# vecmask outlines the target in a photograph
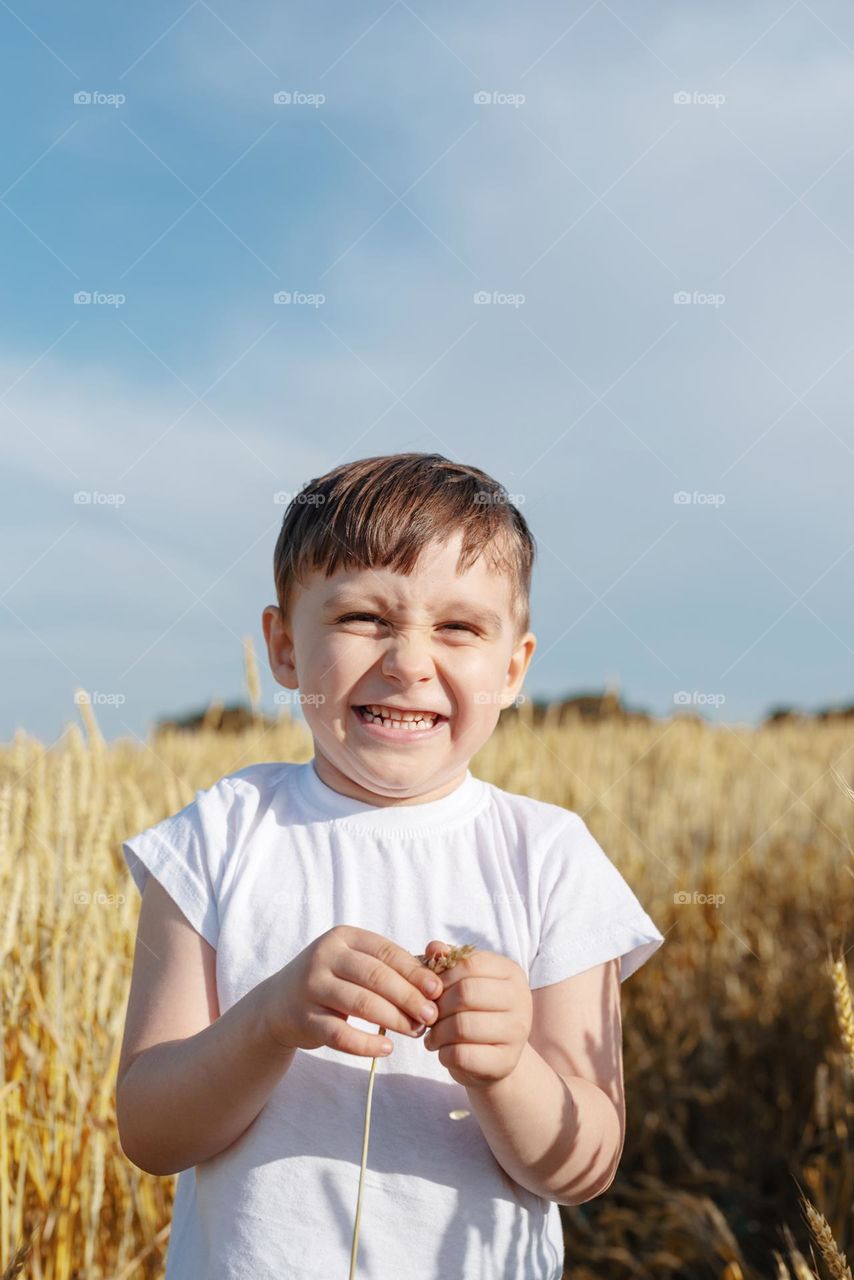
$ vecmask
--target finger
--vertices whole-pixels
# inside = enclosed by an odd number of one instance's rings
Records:
[[[441,975],[446,990],[468,977],[483,977],[491,979],[505,979],[509,978],[507,958],[494,952],[477,951],[458,960],[448,969],[443,971]]]
[[[451,948],[451,944],[437,940],[431,940],[425,949],[425,956],[428,961],[448,952]]]
[[[510,1042],[509,1032],[503,1031],[501,1020],[497,1020],[493,1012],[464,1010],[441,1020],[435,1027],[430,1028],[424,1038],[425,1047],[431,1051],[450,1044],[464,1043],[502,1046]]]
[[[324,1006],[345,1016],[352,1016],[402,1034],[414,1035],[417,1027],[422,1023],[435,1020],[422,1017],[411,1017],[394,1002],[360,980],[347,981],[334,974],[318,1001]]]
[[[422,995],[432,998],[441,993],[442,979],[417,960],[415,956],[383,935],[369,930],[357,929],[347,926],[338,926],[345,939],[348,950],[372,957],[399,975]],[[434,990],[438,981],[439,989]]]
[[[379,935],[371,935],[379,940],[370,951],[346,947],[331,966],[333,974],[343,980],[355,983],[375,993],[412,1019],[416,1025],[432,1022],[439,1013],[433,1001],[425,998],[425,991],[429,989],[428,981],[436,976],[421,967],[411,954]],[[399,1019],[388,1024],[400,1029]]]
[[[440,1020],[456,1011],[465,1009],[493,1012],[509,1011],[512,1006],[509,986],[504,980],[464,974],[444,992],[439,1002]]]
[[[316,1020],[320,1035],[328,1047],[357,1056],[372,1057],[387,1057],[393,1055],[393,1042],[390,1037],[364,1031],[351,1026],[343,1017],[333,1013],[317,1015]],[[392,1046],[391,1051],[387,1053],[382,1051],[384,1043]]]

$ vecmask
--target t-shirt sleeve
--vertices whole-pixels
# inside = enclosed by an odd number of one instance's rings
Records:
[[[217,946],[219,932],[218,893],[221,881],[225,836],[228,828],[227,789],[223,779],[209,788],[197,791],[194,800],[179,811],[124,841],[122,851],[135,884],[141,894],[150,875],[154,875],[170,895],[194,928],[213,947]]]
[[[579,814],[567,810],[569,820],[560,837],[551,844],[542,865],[540,890],[542,909],[539,945],[529,969],[529,984],[533,989],[560,981],[615,958],[621,957],[621,981],[627,980],[658,948],[665,940],[620,872],[602,849]]]

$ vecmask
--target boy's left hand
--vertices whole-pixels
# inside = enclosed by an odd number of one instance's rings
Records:
[[[533,1002],[527,976],[517,963],[500,954],[479,949],[440,974],[444,990],[436,1001],[439,1018],[425,1033],[424,1044],[429,1051],[438,1050],[439,1060],[456,1082],[468,1088],[484,1087],[510,1075],[515,1068],[529,1037],[533,1013]],[[425,950],[428,956],[447,951],[449,944],[433,940]]]

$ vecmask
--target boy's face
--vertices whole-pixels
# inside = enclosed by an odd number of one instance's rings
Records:
[[[272,674],[283,687],[300,690],[303,713],[314,738],[315,766],[319,777],[335,790],[369,804],[424,803],[452,792],[462,781],[470,760],[493,733],[502,708],[510,704],[519,690],[537,643],[532,631],[515,638],[508,577],[491,572],[482,556],[462,575],[455,573],[462,535],[457,530],[443,546],[437,541],[426,547],[409,577],[386,569],[343,569],[328,579],[316,571],[296,593],[289,620],[281,618],[277,605],[265,608],[262,619]],[[374,703],[402,710],[432,710],[446,717],[429,729],[384,728],[364,722],[357,708]]]

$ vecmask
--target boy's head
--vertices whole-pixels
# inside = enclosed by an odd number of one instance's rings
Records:
[[[305,486],[286,509],[273,558],[278,604],[265,607],[262,620],[272,674],[283,687],[300,690],[301,706],[313,736],[317,775],[336,790],[370,804],[417,803],[439,798],[459,785],[471,758],[490,736],[501,712],[517,695],[537,642],[529,627],[529,592],[536,545],[528,526],[502,486],[484,472],[435,454],[411,453],[365,458],[336,468]],[[360,710],[368,703],[401,710],[435,711],[442,717],[432,729],[383,728],[365,721]]]

